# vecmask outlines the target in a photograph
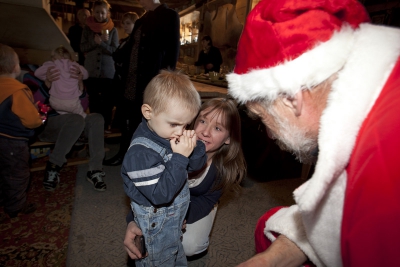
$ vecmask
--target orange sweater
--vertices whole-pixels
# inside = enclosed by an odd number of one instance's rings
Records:
[[[12,96],[12,105],[11,110],[14,114],[20,118],[22,125],[27,128],[32,129],[40,126],[42,123],[38,110],[34,103],[33,95],[28,87],[22,83],[10,77],[0,77],[0,104],[9,97]]]

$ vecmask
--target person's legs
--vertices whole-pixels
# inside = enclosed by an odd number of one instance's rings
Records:
[[[136,266],[187,266],[187,262],[184,250],[182,244],[182,224],[188,208],[190,197],[189,189],[187,183],[186,183],[172,204],[167,207],[157,208],[139,205],[132,201],[131,204],[135,218],[136,223],[142,231],[145,238],[146,248],[149,255],[145,258],[136,261]]]
[[[183,240],[182,242],[185,253],[188,257],[204,252],[208,248],[209,244],[209,238],[215,218],[217,210],[215,206],[207,216],[192,224],[187,224],[185,233],[183,235]]]
[[[102,162],[105,154],[104,149],[104,121],[103,117],[99,114],[88,114],[85,120],[85,135],[87,136],[89,145],[89,153],[90,157],[89,164],[89,171],[98,170],[102,170],[103,167]]]
[[[90,157],[89,162],[89,170],[87,174],[87,180],[94,185],[95,190],[100,191],[106,191],[106,184],[102,181],[106,174],[102,171],[103,167],[102,162],[105,154],[104,149],[104,121],[103,117],[99,114],[93,113],[95,114],[87,114],[85,121],[85,135],[87,136],[89,144],[89,153]]]
[[[83,131],[85,125],[85,121],[83,117],[79,115],[75,114],[65,114],[52,117],[49,117],[43,131],[39,136],[40,141],[56,142],[53,150],[49,157],[49,161],[61,167],[65,163],[67,162],[66,156],[70,151],[75,142],[77,141]]]
[[[69,152],[76,141],[77,141],[83,130],[85,125],[85,121],[83,117],[77,114],[66,114],[47,118],[47,123],[43,131],[39,136],[40,141],[56,142],[52,152],[49,156],[49,161],[47,164],[43,184],[45,189],[51,191],[55,189],[59,182],[59,173],[62,167],[67,161],[66,156]]]
[[[120,146],[119,150],[117,154],[111,158],[104,161],[104,165],[111,166],[117,166],[122,164],[123,159],[126,152],[129,147],[133,134],[136,129],[141,122],[142,117],[141,108],[141,101],[130,101],[124,98],[121,102],[121,105],[118,107],[119,111],[120,120],[121,124],[120,125],[121,137]]]
[[[88,79],[84,81],[85,85],[87,89],[87,92],[89,96],[89,105],[90,113],[101,113],[102,97],[103,91],[102,93],[101,80],[100,78],[95,78],[89,77]]]
[[[30,179],[29,162],[29,156],[30,158],[28,143],[25,141],[8,139],[6,138],[0,138],[0,180],[1,192],[3,199],[4,211],[12,218],[17,216],[19,212],[28,213],[32,212],[36,210],[36,205],[32,205],[28,210],[26,201],[27,197],[27,191]]]
[[[100,78],[89,78],[86,82],[87,90],[89,97],[89,105],[90,113],[98,113],[102,115],[104,119],[104,126],[103,130],[109,126],[111,122],[112,113],[112,109],[114,105],[114,100],[113,92],[112,79]]]

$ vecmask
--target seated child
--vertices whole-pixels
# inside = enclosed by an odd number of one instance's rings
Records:
[[[135,222],[142,230],[148,254],[148,257],[136,261],[136,266],[187,266],[186,256],[181,243],[182,233],[182,224],[188,208],[190,196],[187,180],[188,172],[201,169],[206,163],[205,146],[201,141],[197,141],[195,132],[186,129],[198,113],[201,103],[199,95],[187,75],[175,72],[163,71],[153,78],[147,86],[143,97],[142,113],[144,118],[133,135],[130,147],[125,155],[121,171],[124,182],[124,190],[130,198]]]
[[[53,82],[49,92],[50,96],[49,100],[50,106],[60,114],[72,113],[82,115],[85,119],[86,114],[82,107],[80,98],[79,98],[83,91],[83,83],[78,79],[71,77],[71,68],[78,68],[84,79],[88,79],[88,72],[84,67],[73,61],[70,52],[62,46],[61,46],[53,50],[51,57],[52,57],[52,61],[45,62],[42,66],[35,70],[34,74],[38,78],[44,81],[46,78],[47,72],[49,68],[57,68],[60,72],[60,78]]]
[[[4,210],[11,219],[15,217],[20,213],[27,214],[36,211],[36,204],[26,202],[27,196],[26,192],[28,187],[30,177],[29,162],[30,152],[29,154],[28,139],[34,135],[34,128],[39,127],[42,123],[38,110],[34,103],[32,94],[30,90],[27,86],[16,80],[21,70],[20,69],[18,56],[12,48],[4,44],[0,44],[0,146],[0,200],[4,206]]]

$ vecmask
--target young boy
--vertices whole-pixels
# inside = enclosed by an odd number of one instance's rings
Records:
[[[42,123],[38,110],[33,101],[33,97],[29,88],[15,79],[20,73],[19,61],[18,56],[12,48],[4,44],[0,44],[0,199],[4,206],[4,210],[11,219],[15,217],[20,213],[27,214],[36,211],[36,205],[26,202],[27,195],[26,193],[30,177],[29,164],[29,155],[28,139],[34,135],[34,128],[39,127]]]
[[[196,133],[186,130],[186,126],[192,122],[199,110],[201,103],[199,95],[186,75],[174,72],[163,71],[151,80],[145,90],[143,98],[142,113],[144,118],[133,135],[130,147],[125,156],[121,172],[124,182],[124,190],[130,198],[135,221],[142,230],[148,255],[148,257],[136,261],[136,266],[187,266],[186,257],[181,242],[183,220],[186,214],[190,198],[187,180],[188,172],[200,169],[206,162],[205,147],[203,143],[196,140]]]

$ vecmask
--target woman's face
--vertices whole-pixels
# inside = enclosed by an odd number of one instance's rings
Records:
[[[125,33],[129,35],[130,33],[131,35],[134,25],[134,23],[130,20],[132,19],[125,19],[124,21],[123,19],[122,26],[123,30],[124,28]]]
[[[198,140],[202,141],[206,147],[206,151],[208,158],[211,158],[215,153],[221,146],[226,145],[230,143],[230,134],[229,130],[225,128],[224,123],[223,117],[223,113],[215,110],[208,114],[207,113],[211,109],[202,110],[196,119],[194,129]]]
[[[97,22],[101,23],[106,22],[108,15],[108,10],[104,7],[100,6],[96,6],[93,11],[93,14]]]

